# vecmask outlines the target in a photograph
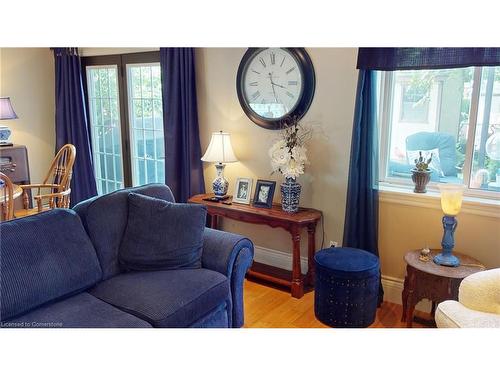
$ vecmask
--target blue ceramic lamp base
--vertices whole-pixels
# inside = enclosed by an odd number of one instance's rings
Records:
[[[223,175],[225,165],[221,163],[219,163],[215,165],[217,171],[217,175],[213,182],[212,187],[213,185],[213,191],[216,198],[223,198],[226,196],[228,189],[229,183],[224,177],[224,173]]]
[[[439,265],[451,267],[458,267],[460,264],[460,260],[456,256],[452,255],[454,244],[454,240],[453,235],[457,226],[457,219],[453,216],[447,216],[445,215],[442,220],[443,224],[444,232],[442,242],[442,252],[434,257],[433,262]]]

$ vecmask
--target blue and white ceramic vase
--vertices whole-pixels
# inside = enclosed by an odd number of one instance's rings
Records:
[[[281,185],[281,197],[282,207],[283,211],[290,213],[294,213],[298,211],[299,207],[300,196],[301,190],[301,185],[295,181],[297,180],[293,178],[286,178],[285,181]]]
[[[217,171],[217,175],[216,177],[213,181],[213,190],[215,197],[220,198],[222,198],[226,196],[228,189],[229,184],[228,182],[224,177],[224,169],[225,165],[221,163],[219,163],[215,165]]]

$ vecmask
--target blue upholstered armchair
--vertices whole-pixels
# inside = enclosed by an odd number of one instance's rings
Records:
[[[406,151],[428,151],[438,149],[439,169],[431,168],[433,172],[431,175],[431,181],[446,181],[451,182],[456,180],[457,174],[456,142],[455,137],[451,134],[439,132],[421,132],[410,135],[406,139]],[[388,176],[411,178],[411,169],[415,166],[411,163],[402,163],[390,160]]]

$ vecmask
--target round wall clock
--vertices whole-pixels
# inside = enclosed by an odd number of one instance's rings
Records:
[[[296,117],[300,119],[307,112],[313,99],[315,88],[315,75],[312,61],[304,48],[249,48],[241,60],[237,74],[237,92],[240,103],[245,114],[256,124],[267,129],[279,129],[283,124],[283,120],[289,117]]]

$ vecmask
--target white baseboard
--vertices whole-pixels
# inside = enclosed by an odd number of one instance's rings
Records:
[[[254,261],[277,267],[282,269],[291,270],[292,268],[292,257],[291,253],[287,253],[280,251],[259,246],[254,246]],[[404,281],[402,279],[384,275],[382,275],[382,285],[384,289],[384,301],[386,301],[397,304],[402,304],[402,294]],[[431,305],[429,301],[425,300],[416,305],[416,310],[429,312]],[[304,275],[307,271],[307,257],[301,256],[301,270]]]

